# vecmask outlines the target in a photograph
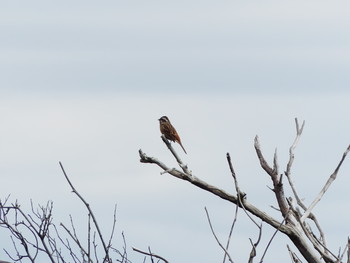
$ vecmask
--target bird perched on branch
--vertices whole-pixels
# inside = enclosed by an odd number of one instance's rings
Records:
[[[165,138],[171,141],[176,142],[180,145],[186,154],[188,154],[187,153],[183,146],[181,142],[181,140],[176,130],[172,125],[170,122],[170,121],[167,116],[163,116],[159,119],[160,125],[160,129],[161,133],[165,136]]]

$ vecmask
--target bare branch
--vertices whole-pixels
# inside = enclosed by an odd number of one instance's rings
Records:
[[[250,220],[257,226],[259,230],[259,234],[257,242],[253,244],[253,243],[250,238],[251,245],[252,243],[252,248],[248,262],[253,262],[253,260],[256,255],[256,248],[258,245],[260,241],[262,233],[262,224],[259,225],[251,216],[247,211],[244,204],[246,194],[241,192],[239,186],[238,187],[238,182],[231,160],[230,154],[228,152],[227,155],[227,160],[230,168],[231,174],[234,180],[236,191],[238,198],[239,205],[244,211]],[[235,216],[231,230],[229,238],[231,235],[231,233],[235,222],[237,218]],[[238,209],[238,205],[236,205],[236,216]],[[225,249],[228,249],[228,245],[227,248]],[[276,170],[278,169],[277,167]]]
[[[92,215],[88,214],[88,238],[87,242],[88,250],[87,252],[88,262],[92,261],[91,260],[91,216]]]
[[[97,254],[97,250],[96,237],[96,232],[94,232],[93,239],[92,244],[93,242],[94,252],[96,263],[97,263],[99,262]]]
[[[234,217],[230,230],[226,245],[226,251],[228,251],[230,243],[231,237],[235,224],[237,220],[238,212],[238,207],[239,209],[238,205],[236,205]],[[223,263],[225,263],[226,259],[226,253],[224,253]]]
[[[46,235],[47,231],[41,227],[45,228],[45,223],[42,222],[44,221],[48,221],[47,225],[48,224],[50,224],[51,217],[51,213],[46,214],[46,213],[41,214],[43,215],[37,215],[41,223],[40,225],[33,220],[29,215],[27,216],[16,204],[17,209],[15,210],[18,211],[25,220],[26,224],[23,221],[22,224],[26,226],[28,230],[32,232],[36,240],[37,236],[38,236],[43,246],[43,250],[49,258],[52,263],[54,263],[55,262],[53,258],[52,254],[45,240]],[[37,254],[40,249],[38,245],[33,245],[38,249]],[[36,225],[40,227],[37,228]],[[48,209],[50,209],[49,206]]]
[[[316,238],[314,236],[312,232],[309,227],[304,223],[306,222],[302,222],[298,212],[297,212],[293,214],[296,216],[294,217],[298,220],[300,227],[301,225],[302,230],[306,236],[310,241],[315,249],[321,256],[326,262],[334,262],[334,260],[328,253],[324,251],[324,245]],[[331,254],[336,260],[336,256],[335,255],[331,253]],[[327,248],[328,252],[331,252],[328,250]],[[295,211],[296,210],[292,211],[295,212]]]
[[[81,200],[88,210],[92,218],[97,231],[101,242],[102,243],[106,256],[105,254],[105,259],[104,261],[110,262],[112,261],[109,256],[109,249],[106,245],[104,240],[102,236],[102,232],[101,232],[96,219],[94,215],[92,210],[91,210],[90,206],[85,200],[77,191],[69,179],[65,171],[61,162],[59,162],[59,164],[64,175],[67,181],[71,187],[73,193],[75,193],[78,197]]]
[[[152,157],[148,157],[140,148],[139,152],[140,158],[140,162],[145,163],[152,163],[157,165],[165,171],[168,171],[169,174],[180,179],[190,182],[192,184],[219,197],[235,204],[239,204],[237,197],[229,194],[223,190],[218,188],[203,181],[198,178],[194,175],[190,176],[176,169],[169,169],[165,164],[161,162],[157,159]],[[244,205],[245,209],[262,220],[274,227],[275,228],[280,226],[280,222],[272,217],[266,213],[260,210],[256,207],[245,200]],[[282,233],[290,234],[292,230],[289,226],[283,226],[280,228]]]
[[[187,165],[185,165],[177,154],[176,152],[169,141],[169,140],[166,139],[164,135],[161,135],[161,137],[163,141],[171,152],[177,161],[179,165],[185,174],[191,175],[191,171],[188,169]]]
[[[148,250],[150,254],[150,258],[152,263],[154,263],[152,252],[150,246],[148,246]]]
[[[108,247],[111,247],[112,245],[112,241],[115,231],[116,221],[116,217],[117,205],[115,205],[114,209],[113,218],[113,222],[112,229],[108,244]]]
[[[296,198],[298,205],[302,207],[305,211],[306,209],[306,208],[302,201],[299,197],[297,193],[296,189],[291,178],[291,168],[295,158],[294,151],[299,141],[302,134],[303,129],[305,124],[305,121],[304,120],[301,128],[299,128],[298,118],[295,118],[296,128],[296,136],[292,145],[290,146],[289,151],[289,159],[285,173],[286,176],[290,185],[295,198]]]
[[[273,174],[274,174],[278,175],[279,173],[278,157],[277,156],[277,148],[276,148],[274,153],[273,164]],[[282,183],[281,180],[279,180],[280,182],[278,183]]]
[[[289,246],[287,244],[287,248],[291,257],[293,263],[302,263],[302,262],[295,253],[291,250]]]
[[[259,233],[257,241],[254,244],[250,238],[249,239],[252,246],[252,250],[251,250],[249,258],[248,263],[253,263],[253,260],[256,255],[256,249],[258,245],[260,242],[262,234],[262,223],[259,227]]]
[[[271,179],[273,183],[273,190],[275,194],[279,207],[283,217],[287,216],[288,207],[285,196],[282,182],[281,178],[278,177],[278,173],[277,154],[275,150],[274,159],[274,168],[272,169],[268,164],[265,158],[262,153],[260,144],[258,136],[256,136],[254,146],[261,166],[271,178]]]
[[[311,204],[304,214],[301,218],[301,222],[302,222],[308,217],[312,210],[317,204],[321,199],[332,183],[336,178],[339,170],[348,153],[350,150],[350,144],[344,153],[342,157],[334,172],[331,175],[327,181],[325,185],[321,190],[319,194]]]
[[[238,197],[238,200],[242,206],[242,200],[240,199],[246,195],[242,196],[239,188],[235,172],[232,165],[231,158],[229,153],[227,153],[227,159],[231,173],[235,183],[236,192]],[[238,210],[239,206],[236,204],[235,212],[234,217],[230,230],[226,245],[226,252],[229,248],[230,242],[233,229],[237,220],[238,214]],[[227,255],[228,254],[224,253],[223,263],[225,263]]]
[[[295,158],[294,151],[301,137],[304,128],[305,122],[304,120],[300,129],[299,124],[297,117],[296,119],[295,117],[296,132],[296,136],[293,143],[289,149],[289,159],[285,173],[294,196],[296,200],[298,205],[306,212],[307,208],[299,196],[294,185],[291,174],[291,168]],[[320,234],[320,237],[319,242],[326,246],[326,241],[324,233],[316,217],[313,213],[309,213],[309,217],[315,224]],[[327,253],[328,253],[326,249],[325,251]]]
[[[269,166],[262,153],[260,145],[259,138],[257,135],[254,140],[254,146],[258,157],[260,162],[261,167],[266,171],[266,173],[270,175],[271,176],[277,176],[277,174],[274,174],[274,170]]]
[[[125,237],[123,232],[122,231],[123,245],[123,252],[117,251],[119,250],[114,249],[121,257],[121,258],[119,261],[117,258],[117,262],[126,263],[131,263],[128,259],[126,247],[127,247]]]
[[[230,155],[231,154],[227,153],[227,159],[231,173],[232,177],[233,177],[236,191],[237,195],[238,202],[236,205],[241,207],[250,220],[259,228],[260,228],[259,224],[257,223],[247,211],[244,205],[246,194],[242,192],[241,191],[238,185],[238,181],[232,164]]]
[[[240,188],[239,190],[238,182],[236,176],[231,160],[230,154],[228,152],[227,154],[227,159],[231,173],[232,177],[233,177],[237,195],[239,203],[240,203],[242,207],[242,197],[244,198],[245,195],[241,195]],[[230,242],[233,229],[237,220],[238,212],[238,207],[239,207],[236,203],[236,206],[234,218],[232,223],[227,241],[226,248],[224,249],[228,250]],[[226,251],[225,253],[224,254],[223,263],[225,263],[227,255]]]
[[[347,263],[350,263],[350,238],[348,238],[347,251]]]
[[[252,247],[251,251],[249,256],[248,263],[253,263],[253,260],[256,255],[256,248],[251,239],[250,237],[249,239],[250,243]]]
[[[89,253],[85,251],[76,235],[73,223],[73,221],[71,221],[71,224],[73,228],[73,233],[62,223],[60,224],[63,228],[65,230],[75,243],[83,254],[87,256],[89,260],[90,263],[91,259],[89,259]]]
[[[261,258],[260,263],[262,263],[265,256],[270,245],[271,245],[272,241],[276,235],[279,230],[278,227],[273,234],[267,245]],[[283,225],[287,217],[288,216],[285,216],[280,225],[281,226]],[[289,210],[288,213],[286,214],[289,214]]]
[[[294,141],[289,150],[290,157],[288,162],[286,172],[285,172],[288,177],[290,175],[290,171],[294,160],[294,151],[299,141],[303,131],[305,123],[305,121],[303,121],[302,126],[300,129],[299,126],[298,120],[299,119],[295,118],[296,128],[296,137]]]
[[[237,178],[232,164],[231,158],[229,153],[227,153],[226,156],[228,162],[232,177],[233,177],[234,181],[235,188],[237,195],[239,203],[242,208],[243,205],[243,201],[246,195],[246,194],[241,192],[239,187]]]
[[[233,261],[230,255],[227,250],[221,243],[216,235],[211,223],[210,217],[206,207],[205,206],[205,210],[209,225],[210,225],[210,228],[214,237],[218,244],[220,246],[227,256],[230,262],[233,263]]]

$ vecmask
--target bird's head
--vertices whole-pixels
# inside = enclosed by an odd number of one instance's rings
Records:
[[[162,116],[159,120],[160,123],[163,123],[170,122],[167,116]]]

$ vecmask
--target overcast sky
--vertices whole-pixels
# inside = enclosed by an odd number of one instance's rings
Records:
[[[336,166],[350,141],[349,104],[350,59],[349,2],[345,1],[139,1],[64,1],[57,3],[45,1],[1,1],[0,16],[0,152],[1,200],[11,193],[11,201],[18,199],[24,209],[30,209],[30,200],[42,204],[51,199],[54,203],[54,222],[69,224],[69,213],[79,222],[86,222],[84,207],[71,192],[59,168],[58,161],[62,162],[75,186],[92,206],[105,234],[109,235],[114,205],[118,205],[116,247],[121,248],[121,231],[125,233],[131,261],[142,262],[143,257],[131,251],[131,246],[146,250],[148,246],[171,262],[222,262],[223,253],[215,242],[205,217],[204,206],[208,208],[220,240],[226,240],[232,219],[234,206],[169,175],[160,175],[159,167],[139,163],[138,152],[140,148],[149,155],[156,157],[171,166],[177,165],[160,138],[157,118],[167,115],[178,130],[188,154],[184,154],[178,145],[174,146],[196,176],[231,193],[234,188],[225,159],[226,151],[231,153],[242,190],[248,194],[248,200],[282,220],[270,205],[276,206],[272,193],[266,186],[272,183],[259,167],[253,146],[254,137],[258,133],[265,154],[270,161],[277,146],[281,170],[285,169],[289,148],[295,136],[294,117],[307,121],[304,133],[297,149],[293,176],[301,195],[310,205]],[[350,231],[348,213],[350,160],[346,160],[338,177],[315,210],[328,235],[328,243],[335,253],[344,246]],[[238,262],[246,261],[250,251],[249,238],[256,238],[258,232],[241,212],[233,237],[231,255]],[[290,260],[285,245],[291,243],[280,234],[272,245],[265,261],[272,263]],[[0,247],[12,248],[4,230],[0,229]],[[267,225],[260,249],[259,259],[271,235]],[[86,232],[81,224],[82,240]],[[0,259],[7,259],[1,250]]]

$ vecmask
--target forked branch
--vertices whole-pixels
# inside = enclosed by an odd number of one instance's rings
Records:
[[[279,208],[282,214],[283,218],[287,215],[288,215],[288,210],[289,210],[285,195],[281,177],[279,177],[278,171],[277,154],[275,150],[274,159],[274,168],[271,168],[265,158],[262,152],[258,136],[256,136],[254,145],[258,159],[259,159],[261,167],[263,168],[270,177],[273,183],[273,191],[275,194],[277,202],[278,202]]]

